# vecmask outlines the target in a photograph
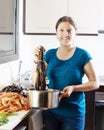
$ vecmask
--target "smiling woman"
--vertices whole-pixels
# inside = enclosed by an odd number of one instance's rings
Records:
[[[17,43],[17,19],[18,21],[17,14],[18,11],[17,6],[18,5],[17,0],[0,0],[0,63],[1,63],[17,59],[18,57],[17,48],[18,50]]]

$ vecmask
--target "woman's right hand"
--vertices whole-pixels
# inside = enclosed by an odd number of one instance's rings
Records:
[[[38,63],[38,58],[39,60],[38,56],[39,58],[39,54],[41,47],[43,47],[45,53],[45,48],[43,46],[39,45],[41,46],[37,46],[34,51],[34,62],[37,63]]]

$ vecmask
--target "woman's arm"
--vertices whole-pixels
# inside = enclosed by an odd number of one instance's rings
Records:
[[[73,91],[74,92],[89,91],[94,90],[99,88],[99,84],[97,78],[97,76],[96,76],[94,68],[92,64],[92,61],[89,61],[84,67],[84,71],[86,75],[87,76],[89,81],[85,83],[77,85],[67,86],[63,89],[63,91],[64,93],[60,95],[60,99],[63,97],[69,97]]]
[[[74,88],[74,91],[87,91],[94,90],[99,88],[99,84],[97,78],[97,76],[96,76],[94,68],[92,64],[92,61],[89,61],[84,67],[84,71],[86,75],[87,76],[89,81],[86,83],[80,85],[76,85]]]

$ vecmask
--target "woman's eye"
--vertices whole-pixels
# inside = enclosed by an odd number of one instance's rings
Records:
[[[72,30],[67,30],[68,33],[72,32],[70,31]]]
[[[62,32],[63,32],[63,29],[59,30]]]

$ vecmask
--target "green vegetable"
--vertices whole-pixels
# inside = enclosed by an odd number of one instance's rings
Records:
[[[6,124],[8,122],[8,118],[4,116],[0,116],[0,126]]]
[[[16,113],[12,113],[4,112],[0,112],[0,116],[6,117],[9,116],[13,116],[18,114]]]
[[[0,112],[0,126],[8,123],[9,119],[8,121],[8,116],[13,116],[18,114],[16,113],[12,113],[4,112]]]

